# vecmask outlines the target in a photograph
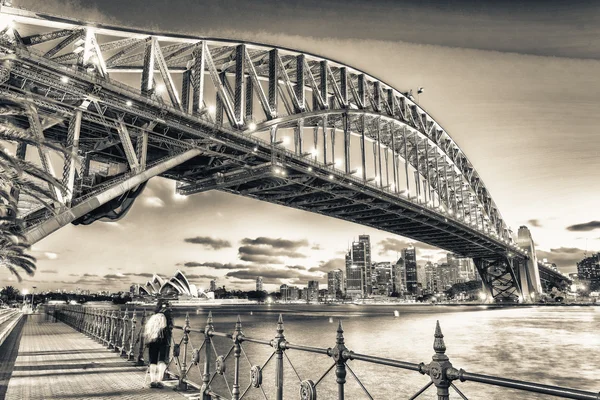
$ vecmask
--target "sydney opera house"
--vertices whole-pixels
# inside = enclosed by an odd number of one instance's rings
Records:
[[[136,285],[135,292],[134,294],[142,296],[180,297],[204,297],[204,292],[199,293],[198,289],[194,284],[190,284],[184,273],[178,270],[171,278],[166,279],[156,274],[148,281],[144,284]]]

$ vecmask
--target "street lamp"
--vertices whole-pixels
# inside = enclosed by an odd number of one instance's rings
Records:
[[[23,297],[23,308],[25,307],[26,301],[26,296],[29,292],[28,290],[24,288],[21,292]]]
[[[34,299],[36,286],[32,286],[33,291],[32,294],[32,313],[34,310]]]

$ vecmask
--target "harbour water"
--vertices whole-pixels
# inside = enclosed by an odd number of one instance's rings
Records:
[[[244,335],[255,338],[268,339],[274,338],[278,314],[283,313],[286,340],[293,343],[327,348],[334,346],[338,319],[343,323],[346,346],[353,352],[417,363],[431,361],[434,328],[436,320],[440,321],[449,357],[454,366],[471,372],[593,391],[600,391],[597,378],[600,371],[600,307],[527,307],[492,309],[485,306],[474,307],[438,306],[382,306],[254,305],[175,310],[175,323],[183,326],[185,313],[189,311],[191,329],[205,327],[208,310],[213,312],[215,331],[232,332],[238,313],[242,319]],[[427,383],[429,379],[418,373],[351,360],[349,365],[374,398],[401,399],[408,398]],[[285,398],[298,398],[299,378],[316,381],[334,363],[329,357],[289,350],[287,354],[296,369],[296,373],[285,359]],[[544,399],[549,397],[468,382],[457,382],[458,386],[469,399]],[[245,343],[242,357],[241,382],[242,391],[248,385],[250,364],[262,365],[273,351],[267,346]],[[336,398],[335,376],[333,370],[317,387],[320,400]],[[226,382],[218,375],[212,385],[222,394],[228,394],[227,384],[232,382],[233,358],[230,354],[227,364]],[[346,399],[368,398],[348,372],[346,388]],[[262,373],[267,396],[274,386],[274,359]],[[216,353],[225,356],[233,344],[227,338],[214,338]],[[191,368],[190,379],[201,383],[202,364]],[[198,348],[202,343],[202,335],[191,333],[191,346]],[[245,398],[265,398],[259,389],[252,389]],[[419,398],[433,398],[434,388]]]

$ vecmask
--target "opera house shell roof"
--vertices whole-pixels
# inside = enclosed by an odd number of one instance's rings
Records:
[[[151,280],[147,281],[145,285],[138,285],[138,295],[165,296],[183,296],[198,297],[198,289],[194,284],[190,284],[183,272],[178,270],[170,279],[165,279],[156,274],[155,274]]]

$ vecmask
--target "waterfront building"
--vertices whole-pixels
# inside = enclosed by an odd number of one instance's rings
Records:
[[[263,280],[262,276],[258,276],[256,279],[256,291],[259,292],[263,291]]]
[[[306,299],[307,301],[312,302],[317,302],[319,298],[319,281],[313,280],[309,280],[308,283],[306,293],[307,291]]]
[[[425,266],[426,282],[424,289],[427,293],[432,294],[438,292],[438,263],[427,262]]]
[[[346,255],[346,294],[352,298],[369,296],[372,291],[372,282],[371,271],[372,273],[370,239],[369,235],[360,235],[359,240],[352,243],[350,251]]]
[[[328,286],[327,290],[331,298],[340,298],[344,290],[343,283],[344,285],[343,271],[339,269],[336,269],[328,272]]]
[[[352,252],[350,250],[346,255],[345,261],[346,265],[346,295],[353,298],[360,297],[362,296],[362,274],[360,268],[356,265],[353,264],[352,256]]]
[[[597,253],[585,258],[577,263],[577,275],[579,280],[587,282],[589,286],[590,291],[596,291],[600,290],[600,252]]]
[[[406,287],[406,272],[404,259],[401,256],[395,264],[394,279],[394,291],[400,295],[405,294],[407,290]]]
[[[417,270],[416,253],[416,248],[411,247],[402,250],[402,256],[404,260],[405,271],[406,277],[406,288],[408,293],[412,295],[419,295],[418,284]]]
[[[194,284],[190,284],[187,278],[182,271],[177,270],[173,277],[165,279],[155,273],[152,279],[148,281],[143,285],[137,285],[137,290],[134,294],[138,295],[163,296],[181,296],[198,297],[198,289]]]
[[[393,271],[396,268],[392,268],[392,263],[388,262],[381,262],[374,264],[372,284],[372,293],[377,295],[381,295],[388,296],[392,294],[393,290]]]

